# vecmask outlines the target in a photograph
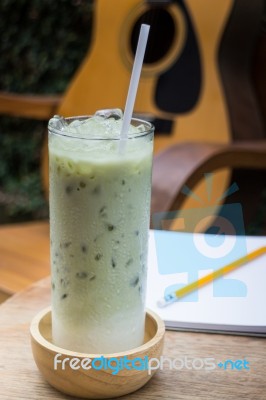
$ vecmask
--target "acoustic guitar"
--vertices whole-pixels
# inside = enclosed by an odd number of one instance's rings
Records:
[[[94,113],[96,109],[111,108],[124,108],[139,30],[140,23],[149,23],[151,27],[144,64],[135,106],[135,113],[155,122],[156,131],[155,152],[177,141],[202,141],[227,142],[231,139],[225,102],[217,64],[217,51],[221,37],[233,4],[233,0],[176,0],[172,1],[114,0],[96,0],[95,6],[92,35],[92,41],[89,52],[68,89],[59,110],[61,115],[87,114]]]
[[[139,31],[141,23],[147,23],[151,25],[149,38],[135,106],[135,114],[151,121],[155,124],[155,153],[174,143],[184,141],[192,141],[228,143],[231,139],[231,128],[218,65],[218,51],[223,33],[233,10],[236,0],[125,0],[96,0],[94,4],[94,14],[90,49],[64,96],[57,113],[64,116],[93,114],[97,109],[112,108],[124,108]],[[207,205],[215,205],[217,199],[222,196],[228,185],[230,173],[224,170],[214,174],[211,200],[207,195],[205,183],[201,183],[193,190]],[[199,207],[198,203],[190,196],[184,207]]]

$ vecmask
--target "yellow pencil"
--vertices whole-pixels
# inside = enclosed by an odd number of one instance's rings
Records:
[[[215,271],[203,277],[198,280],[191,283],[176,291],[169,294],[162,299],[161,299],[156,303],[160,307],[164,307],[174,302],[196,290],[225,275],[239,267],[245,264],[266,253],[266,246],[264,246],[250,253]]]

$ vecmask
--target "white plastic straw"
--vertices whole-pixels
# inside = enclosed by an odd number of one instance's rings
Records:
[[[125,108],[120,137],[120,141],[119,146],[120,153],[123,152],[132,116],[137,91],[144,57],[150,28],[150,26],[146,24],[142,24],[141,27],[138,43],[134,62],[128,93]]]

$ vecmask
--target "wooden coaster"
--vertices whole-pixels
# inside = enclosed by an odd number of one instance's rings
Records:
[[[124,352],[109,354],[88,354],[69,351],[56,346],[52,343],[51,336],[51,308],[49,307],[40,312],[33,320],[30,327],[32,351],[36,363],[40,371],[44,377],[53,387],[66,394],[78,397],[95,399],[116,397],[131,393],[140,388],[148,382],[155,372],[155,370],[150,371],[147,369],[148,361],[152,358],[160,358],[162,352],[165,329],[164,323],[158,315],[149,310],[146,311],[145,335],[144,344],[136,348]],[[129,360],[125,365],[125,359]]]

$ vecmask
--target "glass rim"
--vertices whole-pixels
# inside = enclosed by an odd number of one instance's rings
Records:
[[[103,141],[113,140],[111,141],[117,140],[117,141],[121,140],[120,136],[110,137],[99,137],[95,136],[90,138],[91,137],[78,136],[74,134],[69,134],[63,133],[63,131],[58,128],[51,126],[50,122],[55,116],[49,120],[48,125],[48,133],[50,134],[51,133],[61,137],[77,139],[92,141],[93,140],[105,140]],[[155,128],[153,124],[151,122],[137,118],[132,117],[131,120],[131,121],[135,121],[140,123],[141,124],[145,125],[145,130],[141,132],[131,133],[129,137],[128,135],[125,139],[125,140],[129,140],[143,137],[147,136],[152,133],[154,133]],[[63,120],[69,121],[78,120],[78,119],[82,121],[93,117],[95,115],[81,115],[83,116],[62,117],[60,117],[65,119]]]

